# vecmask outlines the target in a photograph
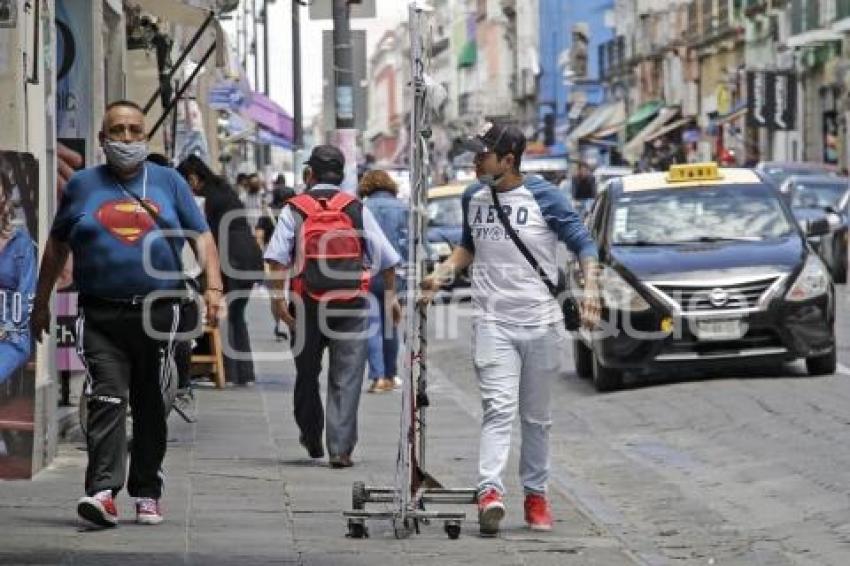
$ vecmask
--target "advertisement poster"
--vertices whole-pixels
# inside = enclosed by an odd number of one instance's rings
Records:
[[[37,247],[33,237],[37,234],[39,169],[37,160],[30,154],[0,151],[0,479],[18,479],[31,477],[34,422],[35,366],[33,339],[30,330],[30,318],[37,276]]]
[[[57,137],[84,140],[90,135],[92,123],[90,91],[92,52],[92,34],[90,16],[92,3],[88,0],[56,0],[57,76]]]
[[[60,145],[60,157],[65,149],[80,155],[84,164],[91,150],[89,138],[92,130],[92,101],[90,95],[90,82],[92,74],[92,56],[91,0],[56,0],[56,32],[57,104],[56,113],[58,141]],[[77,314],[76,297],[70,277],[72,267],[69,260],[58,285],[56,308],[58,341],[57,348],[57,371],[82,371],[82,365],[76,353],[76,346],[71,330]]]

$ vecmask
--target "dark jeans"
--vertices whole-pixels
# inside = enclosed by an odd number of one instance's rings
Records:
[[[173,353],[168,341],[159,341],[145,334],[142,307],[119,303],[109,304],[81,297],[81,334],[77,338],[88,376],[87,393],[87,441],[88,461],[85,483],[86,494],[93,495],[108,488],[116,495],[124,485],[127,453],[126,412],[128,401],[133,415],[133,437],[127,486],[130,496],[159,498],[162,490],[160,471],[166,450],[167,430],[167,412],[163,395],[172,376],[169,370]],[[165,304],[154,313],[158,319],[167,321],[157,327],[170,328],[168,320],[177,313]]]
[[[255,374],[250,339],[245,318],[245,313],[248,302],[248,296],[228,300],[227,308],[228,310],[222,338],[224,347],[224,358],[226,381],[239,384],[244,384],[255,381]]]
[[[321,440],[325,419],[327,424],[326,441],[330,456],[351,455],[357,442],[357,418],[367,353],[367,314],[366,305],[361,303],[350,307],[325,309],[312,300],[303,302],[295,298],[299,305],[292,304],[296,319],[296,327],[291,336],[291,343],[294,355],[297,374],[294,395],[294,408],[295,418],[302,435],[311,441]],[[326,347],[329,351],[327,414],[325,418],[319,386],[323,355]]]

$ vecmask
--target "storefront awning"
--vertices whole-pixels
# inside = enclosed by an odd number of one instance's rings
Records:
[[[462,48],[458,57],[458,67],[461,68],[473,67],[476,63],[477,59],[477,45],[475,41],[468,41]]]
[[[682,118],[663,127],[645,139],[646,142],[651,142],[666,135],[671,132],[683,127],[690,122],[691,122],[691,118]]]
[[[805,32],[791,37],[785,42],[788,48],[809,47],[831,42],[837,42],[842,41],[843,37],[841,34],[829,29],[818,29]]]
[[[619,129],[625,118],[625,107],[623,102],[616,102],[599,106],[582,122],[570,133],[569,141],[574,143],[584,138],[591,137],[600,137],[596,134],[601,130],[615,126]]]
[[[636,126],[650,119],[658,113],[660,109],[664,106],[663,102],[657,100],[645,103],[639,107],[636,111],[629,116],[626,122],[626,126]]]
[[[626,160],[633,163],[639,160],[643,152],[643,146],[653,134],[657,133],[679,114],[680,108],[676,106],[674,107],[665,107],[660,109],[656,117],[625,145],[622,153]]]
[[[747,111],[746,101],[743,101],[733,107],[729,113],[717,117],[712,122],[717,125],[727,123],[743,117],[746,115]]]
[[[293,118],[287,113],[276,103],[263,94],[254,92],[251,96],[242,114],[253,121],[266,130],[277,136],[281,137],[291,142],[294,134],[294,125]]]

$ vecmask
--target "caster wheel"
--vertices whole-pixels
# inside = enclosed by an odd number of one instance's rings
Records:
[[[368,499],[368,495],[366,489],[365,482],[353,482],[352,493],[352,508],[355,510],[364,510]]]
[[[355,539],[363,539],[368,538],[368,531],[364,522],[356,520],[349,520],[348,527],[348,537]]]
[[[411,530],[409,522],[406,520],[403,522],[397,521],[393,521],[393,529],[395,538],[399,540],[406,539],[411,535]]]
[[[444,527],[449,539],[453,540],[457,540],[459,538],[461,531],[461,526],[459,523],[451,522],[447,522]]]

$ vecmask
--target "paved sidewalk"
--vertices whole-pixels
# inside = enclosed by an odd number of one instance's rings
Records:
[[[291,363],[259,362],[258,385],[249,389],[197,390],[198,422],[191,426],[172,416],[166,465],[165,523],[154,528],[133,525],[132,501],[123,493],[119,497],[120,527],[105,531],[82,531],[75,515],[75,503],[81,492],[85,455],[79,443],[63,444],[55,464],[31,482],[0,482],[0,564],[170,565],[175,564],[222,565],[240,564],[367,565],[415,564],[560,565],[582,564],[612,566],[634,563],[617,541],[577,511],[563,492],[553,492],[553,506],[557,521],[553,533],[533,533],[523,528],[521,495],[516,482],[516,458],[510,463],[508,509],[502,535],[496,539],[478,538],[475,507],[461,507],[468,515],[460,540],[448,541],[439,523],[424,527],[422,534],[403,541],[394,540],[389,523],[372,522],[370,540],[348,540],[342,511],[350,506],[352,481],[363,480],[370,485],[389,485],[393,481],[398,431],[399,394],[362,395],[360,441],[353,470],[332,470],[305,457],[292,416],[291,397],[294,375]],[[467,487],[475,480],[478,422],[455,403],[453,389],[436,387],[432,394],[429,471],[448,487]],[[274,342],[265,304],[259,299],[252,302],[250,313],[255,351],[281,351],[283,346]]]

